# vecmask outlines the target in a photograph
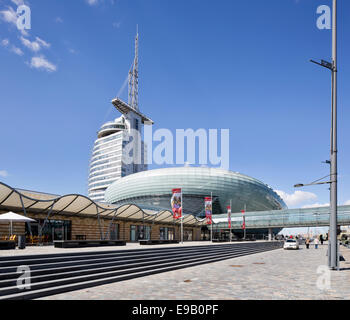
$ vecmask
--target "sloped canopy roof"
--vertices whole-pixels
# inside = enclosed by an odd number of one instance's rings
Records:
[[[24,210],[39,213],[44,213],[51,209],[54,214],[61,213],[83,215],[94,217],[99,213],[101,217],[106,217],[136,220],[140,221],[144,219],[145,221],[180,224],[180,220],[173,220],[173,215],[171,211],[167,210],[158,211],[154,210],[143,209],[134,204],[125,204],[119,207],[115,205],[103,203],[98,203],[83,195],[75,194],[70,194],[62,196],[12,188],[4,183],[0,182],[0,209],[4,208],[19,211]],[[184,215],[184,226],[200,226],[206,224],[205,219],[199,219],[192,215]]]

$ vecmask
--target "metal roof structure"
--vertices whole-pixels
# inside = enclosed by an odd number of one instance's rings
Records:
[[[167,210],[162,210],[158,211],[154,210],[144,209],[134,204],[126,204],[119,206],[103,203],[98,203],[83,195],[77,194],[71,194],[60,196],[44,193],[18,189],[13,188],[4,183],[0,182],[0,210],[5,210],[22,211],[25,216],[29,210],[32,213],[38,213],[61,214],[76,216],[97,217],[116,219],[146,221],[158,223],[170,223],[181,224],[180,220],[174,220],[172,211]],[[200,226],[205,225],[205,219],[199,219],[192,215],[184,215],[183,220],[184,226]]]
[[[116,98],[111,101],[115,108],[123,114],[126,114],[130,112],[131,111],[141,117],[143,123],[147,122],[149,124],[154,124],[153,120],[152,120],[140,112],[118,98]]]

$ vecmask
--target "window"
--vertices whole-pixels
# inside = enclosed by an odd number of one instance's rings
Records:
[[[168,229],[169,228],[163,227],[159,229],[160,231],[160,240],[168,240]]]
[[[137,234],[138,240],[149,240],[150,238],[150,227],[148,226],[139,225],[138,227],[137,225]]]
[[[139,120],[137,119],[136,118],[134,124],[135,122],[135,127],[134,125],[135,129],[135,130],[139,130]]]
[[[150,239],[150,233],[151,229],[150,226],[138,225],[131,225],[130,228],[130,241],[135,242],[141,240],[146,240]]]
[[[193,231],[191,230],[184,230],[184,236],[183,234],[184,238],[184,241],[192,241],[193,239]]]
[[[44,228],[42,230],[41,234],[42,238],[42,242],[47,242],[51,243],[55,240],[71,240],[71,220],[48,220],[45,224]],[[40,229],[44,224],[45,219],[38,219],[37,222],[31,222],[28,227],[27,222],[25,225],[25,230],[27,238],[27,242],[30,242],[30,236],[35,237],[40,236]]]
[[[119,224],[113,223],[110,226],[110,240],[119,240]]]

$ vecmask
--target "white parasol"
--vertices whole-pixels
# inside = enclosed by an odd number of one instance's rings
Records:
[[[5,221],[10,222],[11,230],[11,236],[13,232],[12,224],[14,222],[35,222],[35,220],[12,212],[7,212],[9,213],[1,214],[0,217],[0,221]]]

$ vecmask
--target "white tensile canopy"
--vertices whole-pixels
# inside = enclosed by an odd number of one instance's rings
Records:
[[[0,222],[3,221],[11,222],[10,223],[11,228],[10,230],[11,236],[13,232],[12,224],[14,222],[35,222],[36,220],[29,218],[26,217],[12,212],[7,212],[9,213],[1,214],[0,217]]]

